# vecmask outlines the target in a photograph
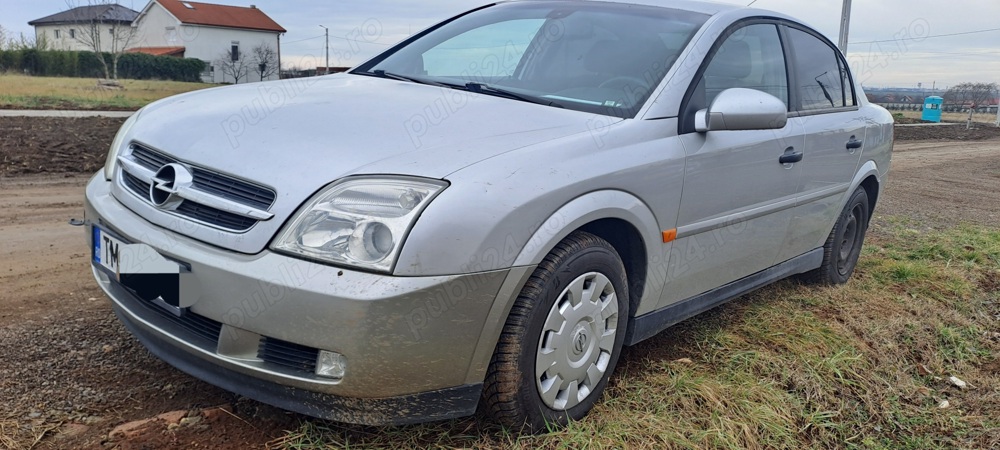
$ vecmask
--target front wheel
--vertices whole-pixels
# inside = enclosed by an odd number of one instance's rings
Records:
[[[839,217],[824,246],[824,257],[821,267],[801,276],[806,282],[825,285],[837,285],[846,283],[853,273],[858,261],[863,245],[870,218],[869,199],[867,193],[863,187],[859,187],[853,194]]]
[[[582,419],[600,398],[621,353],[629,311],[628,286],[624,266],[619,255],[607,241],[586,232],[574,232],[560,243],[541,263],[526,284],[511,310],[489,367],[484,388],[483,405],[492,416],[508,427],[536,432],[564,426],[572,420]]]

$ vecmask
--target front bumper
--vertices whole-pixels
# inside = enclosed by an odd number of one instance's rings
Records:
[[[223,250],[151,224],[124,207],[110,194],[110,183],[98,175],[87,185],[86,220],[135,243],[145,243],[164,256],[189,265],[197,298],[184,300],[190,307],[182,320],[142,299],[95,267],[95,278],[110,298],[120,319],[153,353],[187,373],[231,391],[290,410],[340,421],[365,424],[408,423],[464,416],[475,412],[484,374],[511,301],[530,272],[529,267],[455,276],[401,278],[336,268],[265,251],[257,255],[245,255]],[[277,342],[300,357],[303,349],[334,351],[347,357],[347,373],[341,381],[318,377],[300,364],[276,364],[264,347]],[[87,225],[87,236],[92,235],[92,225]]]

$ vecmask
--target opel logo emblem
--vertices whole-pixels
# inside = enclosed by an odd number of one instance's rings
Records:
[[[179,194],[179,192],[191,186],[193,179],[192,175],[189,170],[179,164],[173,163],[161,167],[157,173],[153,177],[150,187],[150,200],[154,206],[163,210],[172,211],[177,209],[184,200]]]
[[[587,337],[586,333],[582,332],[578,332],[574,339],[574,347],[573,347],[575,354],[581,354],[586,348],[588,338]]]

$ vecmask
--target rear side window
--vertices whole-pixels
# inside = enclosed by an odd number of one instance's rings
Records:
[[[855,106],[854,94],[847,69],[837,51],[823,40],[807,32],[793,28],[787,28],[790,43],[794,57],[794,68],[796,75],[795,90],[798,96],[800,104],[798,109],[802,111],[812,111]]]

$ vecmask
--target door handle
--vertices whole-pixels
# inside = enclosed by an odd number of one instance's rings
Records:
[[[789,147],[785,152],[779,159],[779,164],[791,164],[801,162],[804,157],[804,153],[795,151],[793,147]]]
[[[846,147],[849,150],[854,150],[859,149],[863,146],[863,142],[859,140],[857,140],[855,136],[851,136],[850,140],[847,142]]]

